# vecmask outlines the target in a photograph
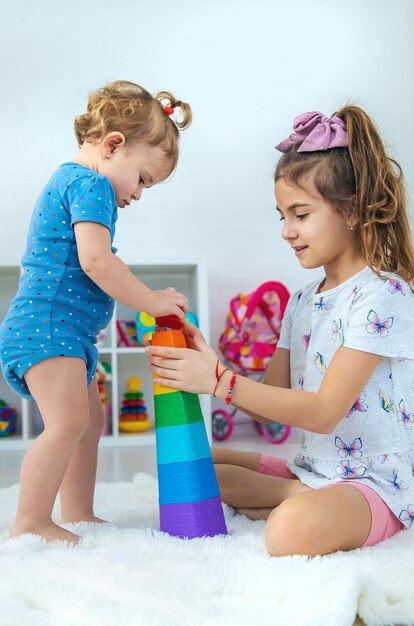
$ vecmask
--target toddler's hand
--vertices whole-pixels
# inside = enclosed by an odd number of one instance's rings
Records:
[[[175,315],[184,321],[185,314],[189,309],[189,304],[187,298],[182,293],[178,292],[172,287],[169,287],[164,290],[153,291],[153,304],[151,310],[147,311],[147,312],[154,317],[158,317],[166,315]]]

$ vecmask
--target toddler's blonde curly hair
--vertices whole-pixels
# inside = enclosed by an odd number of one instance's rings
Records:
[[[173,168],[177,165],[179,150],[178,141],[180,132],[190,125],[192,118],[191,107],[186,103],[176,99],[169,91],[158,92],[154,96],[141,86],[129,81],[118,80],[110,83],[90,94],[87,105],[87,112],[75,118],[74,127],[76,138],[80,148],[85,141],[96,144],[111,132],[117,131],[123,134],[128,142],[143,142],[153,146],[160,146],[168,159],[172,161]],[[174,121],[165,111],[164,106],[181,109],[181,121]]]

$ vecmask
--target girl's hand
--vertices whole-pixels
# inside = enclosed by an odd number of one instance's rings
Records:
[[[146,312],[154,317],[158,317],[166,315],[175,315],[184,321],[185,314],[189,309],[189,304],[187,298],[182,293],[178,292],[172,287],[169,287],[164,290],[154,291],[152,293],[152,304],[151,309]]]
[[[185,320],[182,329],[185,336],[187,347],[194,350],[201,351],[205,348],[206,344],[205,340],[200,330],[192,323]]]
[[[212,393],[216,384],[215,369],[217,358],[216,354],[206,343],[200,331],[187,321],[184,326],[184,332],[191,348],[173,348],[153,346],[148,346],[144,349],[151,355],[150,363],[152,371],[155,375],[154,381],[161,385],[193,393]]]

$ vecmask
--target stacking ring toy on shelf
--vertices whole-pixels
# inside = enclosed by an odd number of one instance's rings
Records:
[[[140,390],[143,382],[136,376],[132,376],[127,382],[128,390],[124,395],[119,420],[119,430],[123,432],[134,433],[141,432],[147,430],[154,425],[148,418],[147,408],[144,401],[143,394]]]

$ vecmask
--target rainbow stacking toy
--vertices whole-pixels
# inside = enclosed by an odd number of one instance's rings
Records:
[[[154,383],[154,399],[159,495],[160,517],[160,529],[174,536],[185,538],[191,538],[227,534],[226,526],[212,458],[198,396]],[[168,316],[163,318],[157,318],[157,325],[165,327],[169,326],[171,330],[155,331],[150,344],[157,346],[186,347],[185,337],[181,329],[181,321],[173,316]]]

